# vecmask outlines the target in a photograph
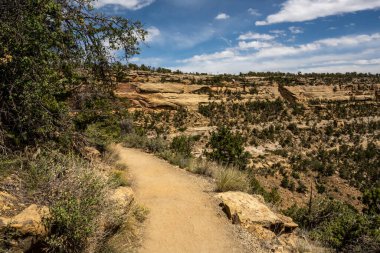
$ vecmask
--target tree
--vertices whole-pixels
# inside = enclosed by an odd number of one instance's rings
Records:
[[[192,156],[191,154],[193,142],[193,137],[188,137],[186,136],[182,135],[180,136],[174,137],[171,143],[170,148],[174,151],[181,154],[186,157],[190,157]]]
[[[111,17],[105,16],[95,11],[92,6],[93,0],[3,0],[0,6],[0,133],[5,132],[7,145],[13,144],[16,148],[20,144],[34,143],[42,139],[54,139],[62,137],[70,127],[70,122],[68,118],[68,106],[74,104],[81,105],[77,98],[87,98],[93,95],[100,96],[111,96],[114,88],[114,84],[111,69],[111,62],[115,61],[111,50],[124,49],[126,58],[138,53],[139,49],[139,42],[144,40],[146,34],[140,22],[133,22],[120,17]]]
[[[363,204],[367,205],[367,207],[364,211],[369,214],[376,215],[374,214],[380,215],[380,187],[376,187],[369,189],[365,190],[364,194],[363,195]]]
[[[212,133],[208,146],[213,150],[206,155],[211,159],[229,165],[233,165],[237,166],[241,169],[245,169],[247,165],[250,154],[244,150],[245,139],[241,135],[237,133],[235,134],[231,132],[231,130],[224,126],[218,128],[217,131]]]

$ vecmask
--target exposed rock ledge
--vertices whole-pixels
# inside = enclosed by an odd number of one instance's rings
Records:
[[[259,235],[259,237],[268,238],[281,234],[293,232],[298,226],[292,219],[283,215],[274,212],[267,207],[261,195],[252,195],[241,192],[224,192],[216,195],[215,197],[221,201],[220,206],[222,206],[224,211],[234,224],[240,224],[249,231]]]

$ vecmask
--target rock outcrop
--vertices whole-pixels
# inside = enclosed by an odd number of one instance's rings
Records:
[[[230,220],[235,224],[239,224],[252,234],[257,238],[262,240],[271,250],[272,252],[283,253],[297,252],[295,250],[297,246],[302,240],[296,233],[291,233],[299,226],[291,220],[292,219],[273,211],[266,205],[262,196],[258,195],[252,195],[241,192],[223,192],[225,193],[220,193],[215,196],[220,202],[220,205]]]
[[[39,206],[32,204],[20,213],[13,217],[9,218],[0,217],[0,227],[8,227],[14,230],[23,235],[27,235],[40,236],[46,235],[47,231],[43,223],[43,219],[49,217],[49,208],[45,206]]]
[[[0,217],[0,230],[5,229],[11,231],[12,239],[8,240],[9,247],[7,252],[26,252],[37,242],[39,237],[45,236],[48,232],[44,224],[44,219],[49,217],[50,213],[48,207],[44,206],[39,206],[32,204],[21,212],[13,217],[9,218],[4,217]]]
[[[96,160],[100,159],[101,155],[100,151],[93,147],[87,146],[83,148],[82,151],[83,156],[92,161],[95,160]]]
[[[3,191],[0,191],[0,212],[2,211],[6,211],[12,209],[14,206],[14,204],[16,201],[17,200],[15,196],[12,195],[7,192]]]
[[[126,212],[133,202],[134,200],[134,193],[131,187],[118,187],[118,188],[114,190],[111,194],[109,198],[111,202],[112,202],[114,206],[114,210],[117,214],[121,215]]]
[[[283,96],[291,102],[303,102],[312,100],[331,101],[349,101],[351,100],[360,101],[370,100],[375,101],[375,90],[370,90],[361,92],[357,92],[353,89],[337,89],[337,87],[332,85],[328,85],[310,86],[303,85],[301,86],[288,86],[280,87],[280,91]]]
[[[225,192],[215,195],[221,201],[220,205],[222,206],[223,210],[232,221],[233,223],[237,223],[248,229],[250,231],[261,234],[265,237],[269,237],[285,233],[290,233],[299,226],[291,220],[293,219],[274,212],[266,206],[262,197],[258,195],[252,195],[241,192]]]

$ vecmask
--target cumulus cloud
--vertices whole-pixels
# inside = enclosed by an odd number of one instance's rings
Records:
[[[223,51],[211,54],[208,54],[196,55],[188,59],[183,60],[180,62],[187,63],[188,63],[207,62],[209,61],[218,60],[229,58],[231,58],[235,56],[235,54],[232,50],[228,49]]]
[[[148,28],[145,30],[149,33],[148,34],[145,39],[145,42],[154,42],[155,39],[160,36],[161,33],[159,29],[153,26]]]
[[[225,20],[230,18],[231,17],[227,14],[225,13],[221,13],[219,14],[214,18],[217,20]]]
[[[268,34],[262,34],[250,32],[243,34],[238,37],[238,40],[252,40],[256,39],[261,40],[272,40],[276,37],[275,36]]]
[[[107,5],[119,5],[131,10],[137,10],[147,6],[153,3],[156,0],[96,0],[98,1],[94,2],[94,6],[97,8],[100,8]]]
[[[247,49],[255,49],[268,48],[273,46],[273,44],[271,43],[260,41],[252,41],[248,42],[244,41],[242,41],[238,43],[238,48],[242,50]]]
[[[131,62],[135,64],[145,64],[154,67],[158,67],[162,66],[163,63],[165,59],[156,57],[148,57],[142,58],[138,57],[134,57],[130,59],[129,62]]]
[[[235,73],[251,71],[275,71],[296,72],[300,71],[305,72],[345,72],[350,71],[378,73],[380,68],[380,33],[370,34],[354,35],[323,39],[295,46],[288,46],[272,40],[268,41],[239,41],[235,47],[231,47],[219,52],[208,54],[196,55],[190,58],[180,61],[180,65],[175,67],[184,71],[195,72],[224,73]]]
[[[281,10],[277,13],[270,15],[263,21],[257,21],[256,26],[287,22],[299,22],[313,20],[322,17],[359,11],[380,8],[380,0],[339,0],[335,1],[329,0],[288,0],[281,5]]]

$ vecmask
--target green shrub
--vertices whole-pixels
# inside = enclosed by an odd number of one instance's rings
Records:
[[[144,149],[150,151],[148,152],[158,153],[162,152],[166,150],[168,146],[167,143],[164,139],[158,137],[156,138],[147,138],[147,137],[143,135],[133,134],[129,134],[124,137],[123,138],[124,143],[127,147],[138,148]]]
[[[373,187],[375,188],[368,189],[364,192],[363,197],[363,204],[367,205],[367,206],[364,210],[366,213],[376,215],[380,215],[380,187]]]
[[[118,141],[120,138],[120,129],[117,125],[113,124],[109,124],[104,122],[99,122],[88,125],[85,131],[85,134],[87,138],[91,143],[97,147],[102,150],[105,150],[107,145],[111,144],[110,143]]]
[[[305,193],[307,191],[307,187],[305,186],[301,180],[298,180],[298,186],[296,190],[298,193]]]
[[[129,213],[116,213],[111,202],[108,198],[110,191],[110,187],[115,187],[128,184],[128,183],[117,170],[109,179],[107,173],[103,172],[102,168],[96,167],[91,163],[73,154],[63,154],[54,150],[42,150],[39,156],[34,158],[25,153],[22,169],[18,168],[13,168],[20,170],[18,174],[22,179],[27,190],[28,196],[32,199],[38,199],[38,203],[49,206],[51,215],[44,221],[50,233],[37,244],[39,252],[82,252],[86,250],[90,247],[95,249],[103,244],[108,235],[114,233]],[[107,227],[103,226],[104,222],[108,223]]]
[[[316,184],[316,188],[318,193],[322,194],[326,191],[326,187],[322,184],[324,183],[319,183],[321,184]]]
[[[219,127],[217,131],[212,133],[210,140],[207,146],[213,150],[209,153],[206,154],[210,159],[226,165],[236,166],[240,169],[245,169],[248,163],[250,156],[248,152],[244,151],[244,147],[245,141],[241,135],[237,133],[235,134],[231,132],[231,130],[223,126],[224,127]]]
[[[166,160],[170,163],[174,165],[176,165],[183,169],[188,168],[189,168],[192,161],[192,158],[187,157],[180,153],[175,153],[165,150],[167,151],[163,151],[157,155]]]
[[[279,193],[278,192],[277,188],[272,188],[270,192],[267,191],[261,186],[259,181],[252,175],[251,175],[249,179],[249,183],[250,191],[255,194],[257,194],[263,196],[265,201],[272,204],[276,204],[280,203],[281,199],[281,197]]]
[[[133,134],[129,134],[123,138],[123,142],[125,146],[132,148],[141,148],[145,149],[147,145],[148,139],[145,135]]]
[[[90,171],[81,171],[79,175],[78,172],[71,172],[67,174],[66,178],[62,179],[58,184],[59,192],[56,199],[54,199],[51,208],[51,218],[46,221],[50,229],[50,233],[46,241],[50,250],[69,252],[79,252],[88,246],[87,244],[90,237],[94,236],[98,231],[98,218],[104,210],[107,203],[105,200],[106,186],[106,182]]]
[[[181,135],[181,136],[174,137],[171,143],[170,147],[173,151],[181,154],[187,157],[191,157],[191,154],[193,141],[191,137],[189,137]]]
[[[289,191],[294,191],[295,189],[295,184],[293,180],[289,179],[290,178],[286,175],[285,175],[282,180],[281,182],[281,186],[284,188],[291,190]]]
[[[148,139],[147,144],[146,142],[146,147],[150,152],[157,153],[161,152],[167,149],[167,142],[161,138],[157,138]]]
[[[346,204],[336,201],[323,199],[313,200],[311,208],[300,208],[295,205],[285,211],[285,214],[293,218],[296,223],[301,227],[309,231],[311,238],[328,244],[330,246],[338,250],[345,252],[343,249],[356,248],[357,252],[376,252],[369,250],[380,246],[380,234],[378,229],[380,226],[380,220],[379,216],[369,216],[361,214],[352,207]]]
[[[194,173],[211,177],[215,175],[216,173],[216,171],[220,170],[220,166],[213,162],[211,162],[201,158],[199,158],[196,160],[191,165],[190,171]]]
[[[125,174],[125,172],[116,170],[114,172],[113,170],[109,179],[109,184],[115,187],[124,186],[131,186],[131,184],[129,180],[127,178]]]

